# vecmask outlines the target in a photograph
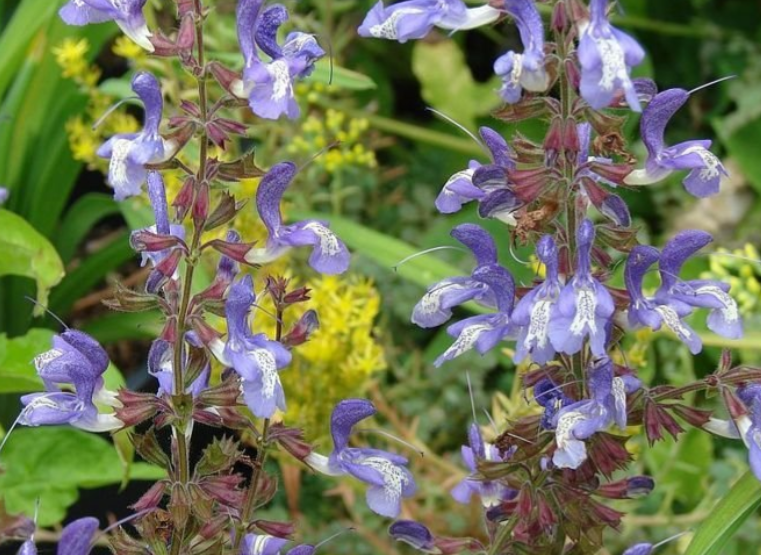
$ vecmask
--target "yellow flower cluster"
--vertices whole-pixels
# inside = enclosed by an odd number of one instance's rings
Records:
[[[116,39],[112,48],[112,52],[116,55],[125,59],[135,61],[141,61],[147,58],[146,51],[126,36],[122,35]]]
[[[311,300],[292,308],[285,315],[284,329],[286,333],[303,313],[311,307],[319,313],[320,327],[305,344],[295,348],[292,364],[281,373],[288,406],[286,417],[289,424],[303,426],[311,441],[323,437],[329,432],[326,426],[335,403],[344,398],[362,395],[372,375],[387,368],[383,350],[376,338],[375,320],[380,308],[380,295],[369,279],[356,276],[343,277],[324,276],[308,283]],[[275,327],[273,318],[263,311],[271,311],[271,306],[260,297],[264,310],[256,311],[253,330],[267,332],[271,337]]]
[[[361,142],[365,133],[369,128],[369,120],[362,118],[350,118],[343,112],[330,108],[324,114],[324,118],[313,115],[308,116],[301,125],[301,130],[292,140],[286,149],[289,154],[305,154],[310,155],[324,148],[332,143],[338,142],[337,146],[318,158],[315,162],[329,173],[336,173],[347,167],[362,167],[373,168],[377,167],[377,161],[374,152],[367,149],[365,145]]]
[[[745,315],[756,313],[761,313],[761,261],[758,250],[751,244],[747,244],[741,249],[737,249],[731,252],[726,249],[719,249],[709,257],[709,271],[700,276],[705,279],[717,279],[727,283],[731,286],[732,296],[736,299],[741,313]]]
[[[75,160],[85,163],[91,169],[105,170],[105,162],[99,159],[96,153],[99,146],[111,135],[119,133],[131,133],[139,130],[140,124],[134,117],[122,110],[115,110],[98,129],[92,129],[94,124],[115,100],[102,92],[97,85],[101,75],[101,69],[88,62],[87,55],[91,47],[86,39],[78,39],[67,38],[51,50],[64,76],[75,82],[88,97],[88,105],[84,115],[77,115],[68,120],[66,127],[71,151]]]

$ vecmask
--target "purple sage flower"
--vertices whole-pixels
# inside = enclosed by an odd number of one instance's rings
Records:
[[[46,391],[23,396],[21,400],[24,406],[19,419],[19,424],[31,426],[68,424],[84,430],[96,432],[112,431],[122,428],[124,424],[112,414],[100,413],[94,402],[117,407],[116,394],[105,389],[102,376],[109,364],[108,356],[101,346],[91,336],[72,329],[53,337],[53,348],[35,357],[34,362],[38,374],[44,383]],[[59,386],[66,386],[74,391],[63,391]]]
[[[132,232],[133,236],[145,231],[166,236],[171,235],[182,240],[185,240],[185,229],[183,225],[179,224],[171,224],[169,219],[165,185],[161,173],[154,171],[150,171],[147,176],[148,190],[148,195],[154,214],[155,224]],[[141,252],[141,267],[149,263],[154,268],[169,255],[172,249],[164,249],[166,250],[151,252]]]
[[[293,84],[295,80],[307,77],[314,69],[314,63],[326,54],[313,35],[300,32],[293,32],[288,34],[282,46],[277,41],[277,33],[280,26],[288,20],[288,12],[282,5],[276,4],[263,10],[263,0],[239,0],[237,8],[237,27],[239,43],[244,57],[245,63],[241,80],[232,83],[232,92],[238,97],[248,99],[251,110],[258,116],[268,119],[276,119],[284,114],[291,119],[298,117],[300,110],[294,95]],[[259,58],[257,47],[272,59],[267,64]]]
[[[552,236],[544,235],[537,244],[536,253],[538,258],[546,267],[546,277],[543,283],[535,287],[518,302],[512,314],[512,321],[517,331],[516,349],[514,359],[516,363],[523,361],[527,356],[531,355],[531,360],[541,365],[545,364],[554,358],[555,350],[549,336],[551,318],[560,295],[562,286],[560,280],[558,270],[558,252]]]
[[[637,390],[641,384],[639,380],[632,376],[614,377],[612,361],[606,356],[595,361],[587,372],[587,388],[591,397],[566,406],[559,410],[555,419],[556,449],[553,455],[553,463],[560,468],[577,469],[587,458],[586,447],[584,441],[597,432],[606,429],[611,423],[615,423],[619,429],[625,429],[627,420],[626,395]]]
[[[644,52],[640,45],[631,37],[612,26],[608,20],[606,12],[608,0],[590,0],[590,20],[580,25],[580,36],[578,54],[581,71],[580,94],[593,109],[600,109],[609,106],[618,92],[622,90],[631,109],[638,112],[641,108],[638,96],[630,76],[631,68],[641,63],[644,58]]]
[[[545,378],[537,383],[533,389],[534,400],[545,409],[540,423],[543,429],[554,429],[554,419],[560,409],[573,403],[573,400],[567,397],[557,385],[551,379]]]
[[[549,77],[545,70],[544,47],[544,27],[539,13],[533,0],[505,0],[504,9],[516,22],[524,49],[522,54],[510,51],[498,58],[494,64],[494,71],[502,80],[502,86],[499,92],[502,99],[511,104],[520,101],[523,89],[538,92],[545,91],[549,85]]]
[[[506,269],[495,264],[478,267],[471,276],[476,281],[484,283],[491,291],[496,302],[497,312],[492,314],[469,317],[447,328],[447,333],[451,336],[456,338],[453,344],[433,362],[436,367],[440,366],[445,362],[453,359],[474,348],[482,355],[495,347],[501,340],[510,335],[512,330],[510,317],[514,302],[515,286],[513,277]]]
[[[595,229],[591,221],[585,218],[581,223],[577,232],[577,257],[575,274],[562,290],[549,326],[549,337],[556,351],[571,355],[581,351],[585,338],[589,337],[589,344],[592,354],[599,357],[604,355],[608,331],[615,308],[612,296],[608,291],[591,273],[591,251],[594,243]]]
[[[2,206],[7,200],[9,196],[9,192],[7,188],[3,187],[0,187],[0,206]]]
[[[722,175],[727,177],[728,173],[719,159],[708,150],[711,146],[711,140],[690,140],[671,146],[666,146],[664,137],[665,127],[678,109],[684,105],[691,94],[683,89],[674,88],[658,93],[643,112],[640,127],[642,139],[649,153],[643,169],[633,171],[626,177],[625,182],[632,185],[645,185],[659,182],[676,170],[690,170],[683,182],[687,191],[694,196],[702,198],[714,195],[719,191]]]
[[[423,328],[429,328],[439,326],[451,318],[453,308],[471,300],[475,300],[486,306],[494,307],[494,296],[489,287],[483,281],[475,280],[472,273],[470,277],[456,277],[444,279],[431,286],[414,308],[411,319],[412,322]],[[472,224],[461,224],[452,230],[451,235],[472,251],[477,263],[476,269],[490,265],[497,265],[497,251],[496,246],[490,234],[478,225]]]
[[[256,299],[251,275],[246,275],[231,286],[225,305],[228,335],[226,344],[217,339],[210,346],[213,353],[220,362],[233,369],[241,378],[241,386],[245,402],[254,415],[260,418],[271,418],[277,409],[286,410],[285,397],[278,371],[291,363],[292,354],[278,342],[270,340],[263,333],[253,334],[250,328],[248,319],[250,310]]]
[[[99,528],[99,524],[98,520],[92,517],[86,517],[73,521],[62,529],[56,552],[57,555],[89,555],[92,549],[94,537]],[[37,555],[38,551],[32,538],[24,542],[17,554],[18,555]]]
[[[693,354],[699,353],[702,349],[702,342],[698,334],[682,319],[693,312],[693,308],[681,302],[675,302],[666,295],[648,298],[643,295],[642,288],[644,276],[652,265],[660,259],[660,255],[654,247],[639,245],[633,248],[626,263],[625,274],[626,286],[631,299],[628,314],[629,323],[635,327],[645,326],[657,331],[664,325],[674,333],[681,341],[687,345]]]
[[[498,218],[512,225],[516,224],[512,215],[519,203],[508,181],[508,172],[515,169],[514,152],[502,136],[491,128],[485,126],[480,128],[479,133],[483,141],[483,146],[489,151],[491,163],[483,165],[474,160],[470,162],[468,168],[452,175],[442,189],[435,202],[437,209],[442,213],[454,213],[459,211],[465,203],[475,200],[479,201],[479,216],[486,218]]]
[[[483,440],[478,425],[473,423],[468,434],[469,445],[461,448],[462,457],[471,474],[458,483],[451,491],[452,497],[459,503],[468,504],[474,494],[479,496],[482,504],[487,509],[498,505],[516,496],[516,492],[496,481],[486,481],[476,478],[477,472],[477,461],[482,460],[490,462],[500,462],[504,460],[496,446]]]
[[[265,534],[246,534],[243,540],[240,551],[240,555],[280,555],[280,551],[289,540]]]
[[[144,104],[145,110],[145,120],[143,130],[138,133],[117,134],[104,143],[97,151],[98,156],[109,160],[108,182],[114,189],[114,198],[119,201],[131,196],[140,194],[141,188],[147,177],[146,164],[156,164],[167,160],[174,155],[178,147],[176,141],[163,139],[159,132],[163,108],[163,99],[159,81],[149,72],[139,72],[132,78],[132,89]]]
[[[370,11],[358,30],[359,36],[394,40],[403,43],[411,39],[419,39],[425,37],[435,26],[447,30],[455,31],[471,29],[494,22],[500,17],[500,11],[486,5],[468,9],[462,0],[406,0],[386,8],[381,0]]]
[[[254,264],[266,263],[276,259],[294,247],[308,246],[313,249],[308,262],[314,270],[324,274],[340,274],[348,269],[350,258],[347,248],[329,228],[327,223],[319,220],[306,220],[290,225],[283,225],[280,206],[284,192],[292,181],[298,169],[292,162],[282,162],[272,167],[263,178],[257,190],[256,203],[259,214],[269,233],[269,237],[265,247],[252,249],[246,256],[247,261]]]
[[[59,15],[66,24],[78,26],[109,21],[114,21],[127,36],[137,44],[149,52],[154,52],[154,47],[150,40],[152,35],[147,26],[143,11],[147,0],[71,0],[59,10]]]
[[[373,448],[349,448],[349,438],[355,425],[362,420],[370,417],[376,413],[376,409],[370,401],[362,399],[347,399],[338,403],[334,409],[331,418],[331,433],[334,444],[334,451],[327,457],[313,452],[304,459],[313,469],[330,476],[351,475],[369,485],[366,496],[369,508],[379,515],[394,518],[398,516],[401,510],[401,498],[413,495],[416,489],[412,475],[406,467],[408,461],[404,457]]]

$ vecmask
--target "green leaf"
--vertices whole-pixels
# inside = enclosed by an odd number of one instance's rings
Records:
[[[455,41],[428,42],[416,41],[413,48],[412,61],[412,68],[422,87],[421,93],[425,101],[435,108],[469,129],[473,129],[476,124],[476,117],[487,114],[499,105],[500,100],[495,91],[498,87],[498,80],[495,76],[490,82],[480,84],[475,81],[467,65],[464,54]]]
[[[13,275],[28,277],[36,281],[37,289],[37,301],[43,306],[47,305],[49,290],[63,279],[64,273],[63,264],[58,254],[48,240],[38,233],[32,226],[19,216],[11,212],[0,209],[0,270],[0,276]],[[35,315],[40,315],[43,311],[42,307],[38,306],[34,310]]]
[[[42,386],[42,382],[36,372],[33,362],[34,357],[50,348],[53,332],[47,329],[30,329],[26,335],[9,339],[4,334],[0,336],[0,394],[7,393],[25,393],[39,390]]]
[[[14,79],[18,70],[28,53],[30,43],[33,37],[55,12],[61,4],[61,0],[24,0],[14,13],[13,17],[0,36],[0,50],[3,54],[3,62],[0,66],[0,98],[2,98],[9,82]]]
[[[333,65],[326,57],[316,62],[314,72],[305,80],[306,82],[327,84],[340,89],[357,91],[362,90],[369,90],[377,88],[376,83],[369,77],[360,73],[341,67]]]
[[[62,259],[68,262],[72,259],[77,248],[96,223],[104,218],[119,212],[119,207],[110,195],[102,193],[89,193],[80,198],[67,212],[62,222],[55,240],[58,251]]]
[[[70,310],[74,302],[86,294],[106,277],[108,273],[113,271],[136,255],[131,248],[128,241],[129,233],[125,232],[117,237],[113,241],[96,252],[86,257],[79,266],[71,272],[51,296],[51,307],[57,312],[65,314]]]
[[[123,474],[122,467],[116,452],[107,440],[99,436],[67,427],[43,427],[31,429],[16,429],[8,440],[0,459],[6,471],[0,475],[0,488],[10,513],[34,514],[36,500],[39,499],[38,525],[43,527],[60,523],[66,515],[66,511],[78,498],[80,489],[88,489],[121,483]],[[143,463],[137,463],[132,466],[132,478],[140,480],[157,480],[165,477],[165,470]]]
[[[726,545],[740,525],[752,515],[761,504],[761,482],[749,471],[742,476],[725,497],[720,500],[705,520],[701,523],[684,555],[720,555]]]

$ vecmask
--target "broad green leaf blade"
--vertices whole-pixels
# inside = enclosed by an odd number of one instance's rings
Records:
[[[725,497],[720,500],[706,519],[701,523],[684,555],[721,555],[723,549],[734,533],[756,510],[761,504],[761,482],[749,471],[738,480]]]
[[[0,209],[0,270],[0,276],[13,275],[31,278],[36,281],[37,289],[37,301],[43,306],[47,305],[49,290],[61,281],[64,275],[64,266],[58,254],[48,240],[37,232],[32,226],[19,216],[11,212]],[[34,310],[35,315],[40,315],[43,311],[42,307],[38,306]]]
[[[51,308],[61,314],[66,314],[75,302],[86,294],[106,277],[111,272],[136,255],[129,245],[129,234],[125,232],[117,237],[110,243],[98,251],[86,257],[78,267],[72,271],[51,296]]]
[[[0,489],[10,513],[34,514],[36,501],[39,497],[39,509],[38,526],[49,526],[62,522],[67,510],[77,500],[80,488],[87,489],[122,483],[123,469],[117,453],[105,438],[68,427],[41,427],[37,428],[17,428],[10,437],[0,457],[5,473],[0,475]],[[140,480],[157,480],[166,476],[163,469],[142,463],[137,463],[132,466],[132,478]]]
[[[4,334],[0,336],[0,394],[11,393],[26,393],[41,390],[42,382],[36,372],[33,362],[34,357],[50,348],[53,332],[47,329],[30,329],[26,335],[9,339]]]
[[[110,195],[102,193],[89,193],[80,198],[68,211],[62,222],[56,237],[56,246],[61,257],[65,261],[70,261],[78,247],[95,223],[104,218],[119,212],[119,207]]]
[[[464,53],[455,41],[444,41],[436,42],[416,41],[413,48],[412,69],[421,84],[421,93],[426,102],[469,129],[474,129],[477,116],[485,115],[500,104],[500,100],[496,92],[499,86],[499,80],[495,77],[488,83],[480,84],[475,81],[466,62]]]

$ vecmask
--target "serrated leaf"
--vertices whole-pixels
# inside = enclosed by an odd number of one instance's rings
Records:
[[[36,500],[39,499],[38,525],[44,527],[60,523],[66,515],[66,511],[78,498],[80,489],[88,489],[121,483],[123,471],[117,453],[108,441],[102,437],[67,427],[42,427],[30,429],[17,429],[8,440],[0,458],[5,471],[0,477],[0,489],[10,513],[34,514]],[[132,478],[140,480],[157,480],[166,476],[162,469],[138,462],[132,468]]]
[[[2,232],[0,236],[0,276],[13,275],[31,278],[35,280],[37,287],[37,300],[42,306],[46,306],[50,289],[61,281],[64,275],[64,269],[63,264],[57,252],[47,239],[37,232],[31,225],[18,215],[8,211],[0,209],[0,228]],[[41,306],[36,306],[34,312],[38,316],[44,311]]]
[[[761,483],[749,470],[735,484],[726,496],[721,499],[697,529],[693,538],[684,555],[720,555],[734,533],[761,505]]]

